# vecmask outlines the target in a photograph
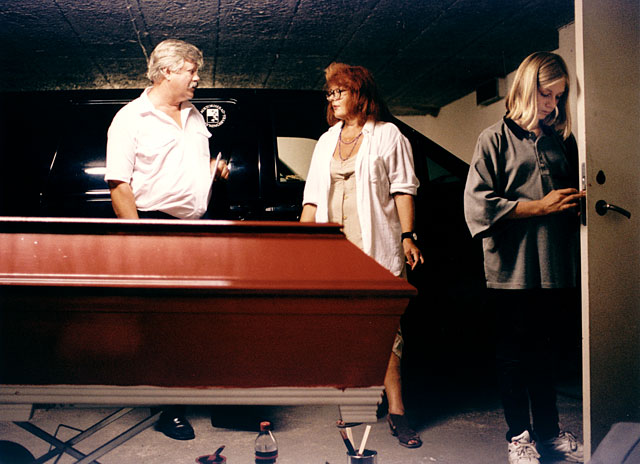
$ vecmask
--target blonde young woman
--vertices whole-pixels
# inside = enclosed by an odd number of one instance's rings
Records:
[[[559,315],[569,308],[561,303],[567,300],[567,289],[575,288],[577,273],[577,213],[583,192],[578,191],[577,148],[573,137],[568,106],[569,78],[566,65],[559,55],[539,51],[527,57],[519,66],[506,101],[507,112],[505,118],[480,133],[465,188],[464,205],[466,221],[473,236],[483,238],[485,274],[491,305],[496,310],[497,360],[500,390],[507,424],[508,458],[510,464],[538,464],[540,455],[582,463],[583,457],[582,446],[573,435],[560,429],[552,372],[553,340],[562,327],[558,327]]]
[[[414,227],[414,199],[419,183],[415,175],[411,145],[394,124],[380,121],[385,109],[371,74],[366,68],[333,62],[325,71],[328,105],[326,118],[332,127],[320,138],[315,149],[306,182],[301,222],[333,222],[342,224],[346,237],[396,276],[406,277],[406,263],[413,269],[424,260],[415,240]],[[400,332],[390,358],[384,383],[389,405],[388,421],[392,432],[403,447],[416,448],[422,445],[421,439],[410,427],[406,418],[401,392],[400,363],[402,340]]]

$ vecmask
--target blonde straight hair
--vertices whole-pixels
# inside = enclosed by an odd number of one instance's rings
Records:
[[[537,97],[539,89],[544,89],[563,79],[565,83],[565,90],[557,105],[556,110],[540,122],[544,125],[552,128],[565,139],[571,134],[571,119],[568,105],[569,87],[569,77],[566,63],[559,55],[548,52],[535,52],[524,59],[518,68],[506,100],[507,117],[513,120],[528,130],[534,130],[538,125],[538,118]]]

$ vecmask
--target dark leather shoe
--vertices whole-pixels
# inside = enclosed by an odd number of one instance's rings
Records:
[[[172,414],[171,411],[164,411],[160,416],[155,428],[168,437],[177,440],[190,440],[195,438],[194,430],[185,417],[181,415]]]

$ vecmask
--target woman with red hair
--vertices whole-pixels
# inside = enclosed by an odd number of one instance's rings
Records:
[[[325,69],[328,123],[332,126],[319,140],[315,148],[306,182],[301,222],[332,222],[342,224],[346,238],[357,246],[396,276],[406,278],[406,263],[413,269],[425,261],[417,245],[414,230],[414,199],[419,183],[414,171],[413,156],[410,144],[394,124],[382,121],[388,114],[371,74],[365,67],[334,63]],[[388,421],[392,432],[398,438],[401,445],[410,448],[422,446],[421,438],[409,427],[405,414],[401,391],[400,359],[403,342],[399,329],[388,365],[384,383],[389,405]]]

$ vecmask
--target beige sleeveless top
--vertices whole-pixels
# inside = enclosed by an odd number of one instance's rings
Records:
[[[352,156],[347,160],[343,162],[332,157],[330,166],[331,182],[331,186],[329,194],[329,221],[343,225],[343,231],[349,241],[353,243],[361,249],[363,248],[362,238],[357,207],[356,190],[355,165],[356,156]]]

